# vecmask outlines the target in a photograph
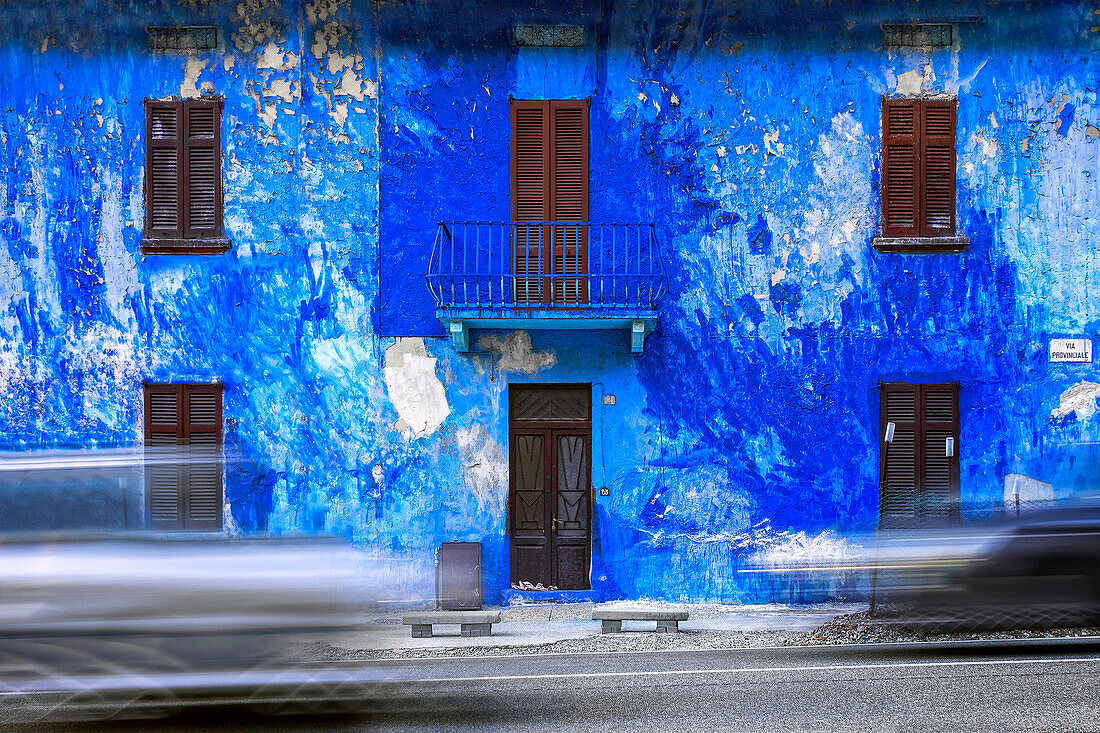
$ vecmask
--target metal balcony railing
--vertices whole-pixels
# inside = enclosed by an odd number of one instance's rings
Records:
[[[580,221],[448,221],[439,223],[427,275],[428,283],[440,309],[588,311],[592,314],[654,311],[667,286],[654,223],[600,223]]]

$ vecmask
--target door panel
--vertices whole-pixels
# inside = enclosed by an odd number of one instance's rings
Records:
[[[565,589],[586,589],[588,585],[588,552],[590,537],[590,514],[589,505],[590,479],[590,455],[588,434],[556,432],[554,446],[555,479],[554,554],[554,574],[557,587]]]
[[[545,431],[525,430],[511,434],[511,497],[510,495],[513,581],[524,580],[532,584],[551,585],[550,552],[551,543],[549,514],[550,486],[547,458],[548,439]]]
[[[511,539],[511,576],[513,582],[523,581],[572,590],[589,588],[591,532],[591,430],[589,421],[591,393],[589,385],[517,386],[510,391],[510,475],[509,528]]]

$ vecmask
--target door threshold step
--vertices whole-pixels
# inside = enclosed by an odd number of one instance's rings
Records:
[[[563,590],[547,591],[519,590],[510,588],[502,590],[502,599],[501,603],[502,607],[531,605],[549,603],[596,603],[596,592],[592,590]]]

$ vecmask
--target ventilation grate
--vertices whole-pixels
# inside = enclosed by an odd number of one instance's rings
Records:
[[[217,48],[217,27],[193,26],[186,27],[147,27],[147,34],[148,49],[152,51],[176,51],[211,50]]]
[[[514,41],[517,46],[538,47],[580,47],[585,45],[585,30],[582,26],[566,25],[557,25],[553,26],[528,24],[515,24],[513,32]]]
[[[884,47],[950,47],[953,43],[952,24],[886,24],[882,26]]]

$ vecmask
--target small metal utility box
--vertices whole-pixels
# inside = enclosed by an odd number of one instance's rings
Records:
[[[481,546],[480,542],[446,542],[441,545],[437,567],[437,600],[442,610],[481,610],[483,603],[481,577],[482,573]]]

